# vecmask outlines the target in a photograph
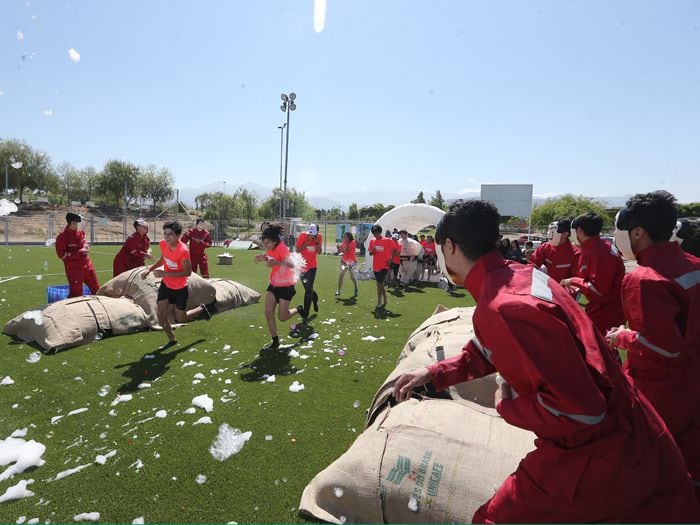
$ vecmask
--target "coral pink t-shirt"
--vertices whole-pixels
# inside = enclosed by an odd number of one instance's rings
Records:
[[[356,262],[356,240],[349,241],[351,242],[343,241],[341,249],[343,254],[341,259],[343,263],[351,263]]]
[[[306,271],[317,267],[317,253],[316,251],[317,245],[322,245],[322,236],[320,233],[316,235],[315,241],[311,237],[307,232],[302,232],[299,236],[296,243],[297,251],[303,256],[306,261]],[[312,241],[307,245],[302,247],[308,240]]]
[[[183,261],[190,260],[189,250],[185,244],[180,241],[173,251],[165,240],[161,240],[159,244],[164,262],[164,270],[166,275],[162,278],[165,285],[172,290],[178,290],[187,287],[187,276],[175,277],[169,277],[167,273],[175,273],[183,270]]]
[[[271,267],[270,280],[270,284],[278,287],[294,285],[294,269],[284,265],[276,265]],[[288,248],[281,240],[274,248],[266,252],[267,257],[276,261],[284,261],[290,256],[290,252]]]
[[[378,271],[389,268],[389,263],[392,252],[395,248],[395,242],[389,238],[383,237],[379,239],[371,239],[369,246],[369,251],[372,252],[373,258],[373,271]]]

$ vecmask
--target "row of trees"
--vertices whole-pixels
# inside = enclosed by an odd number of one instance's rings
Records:
[[[74,201],[93,201],[107,206],[116,207],[133,204],[138,200],[149,202],[154,209],[174,196],[174,177],[167,168],[159,168],[155,165],[139,166],[132,163],[119,160],[109,160],[99,172],[93,167],[77,168],[66,162],[54,166],[46,153],[33,148],[24,141],[9,139],[0,141],[0,167],[4,168],[7,178],[7,187],[15,189],[20,203],[25,200],[27,192],[49,195],[62,204]]]
[[[147,202],[155,210],[172,199],[175,193],[174,178],[167,168],[159,168],[155,165],[139,166],[122,160],[108,160],[100,171],[92,167],[77,168],[67,162],[54,166],[46,153],[33,148],[23,141],[12,139],[0,140],[0,169],[5,168],[7,175],[7,187],[16,189],[21,204],[27,191],[51,195],[54,202],[89,201],[117,208],[133,204],[139,200]],[[221,192],[203,193],[196,197],[195,207],[207,219],[228,222],[235,218],[244,218],[249,226],[254,219],[273,220],[280,216],[283,193],[276,187],[271,197],[259,203],[257,195],[241,187],[232,196]],[[347,213],[337,206],[329,210],[316,209],[309,204],[303,192],[289,188],[287,195],[286,216],[313,220],[373,222],[395,206],[378,203],[360,208],[355,202],[350,205]],[[570,195],[553,198],[533,208],[530,227],[543,230],[553,220],[563,217],[572,217],[590,211],[596,212],[604,218],[606,228],[611,228],[617,208],[606,208],[605,204],[593,198]],[[430,204],[442,209],[447,207],[439,189],[427,201],[422,190],[412,202]],[[683,217],[700,217],[700,203],[679,205],[679,215]],[[519,227],[527,226],[527,218],[503,217],[506,224]]]

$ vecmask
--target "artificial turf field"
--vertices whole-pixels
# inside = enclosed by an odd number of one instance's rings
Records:
[[[312,477],[344,452],[364,428],[365,412],[374,394],[391,370],[410,333],[441,304],[450,307],[474,305],[465,291],[450,296],[433,284],[390,293],[386,311],[376,311],[375,281],[361,281],[358,300],[351,298],[353,287],[347,275],[341,298],[335,298],[339,257],[320,256],[315,287],[320,297],[319,311],[294,338],[289,332],[290,322],[278,324],[283,345],[293,345],[300,357],[288,357],[288,351],[262,351],[270,341],[261,303],[215,315],[211,321],[195,321],[175,330],[179,345],[162,353],[155,350],[167,340],[162,332],[146,332],[107,338],[54,354],[43,354],[37,363],[26,359],[39,348],[0,335],[0,380],[9,375],[15,384],[0,387],[0,440],[17,429],[28,428],[26,438],[45,444],[44,465],[0,482],[0,495],[20,480],[35,479],[28,488],[35,496],[0,504],[0,523],[15,523],[20,516],[45,522],[72,522],[76,514],[99,511],[101,522],[128,523],[142,515],[146,523],[270,523],[305,522],[297,513],[301,493]],[[45,304],[47,286],[67,283],[62,266],[52,247],[0,247],[0,311],[2,326],[12,317]],[[233,279],[263,293],[268,283],[268,269],[253,262],[254,251],[234,251],[233,266],[218,266],[215,261],[224,248],[209,249],[210,276]],[[222,423],[253,435],[239,453],[221,462],[208,452]],[[101,284],[109,280],[117,245],[92,247],[91,257]],[[188,414],[193,398],[206,393],[214,402],[213,412]],[[133,399],[111,406],[119,391],[132,390]],[[56,474],[87,464],[92,465],[57,481]],[[94,464],[97,455],[117,450],[103,465]],[[293,394],[288,388],[295,380],[304,385],[304,390]],[[294,305],[303,300],[302,284],[298,284]],[[212,424],[192,424],[204,416],[210,416]],[[193,375],[202,374],[205,378],[193,385]],[[275,375],[275,382],[265,381],[264,376]],[[69,412],[85,408],[89,410],[68,416]],[[145,382],[150,388],[132,389]],[[64,415],[52,425],[52,417]],[[367,336],[385,339],[362,340]]]

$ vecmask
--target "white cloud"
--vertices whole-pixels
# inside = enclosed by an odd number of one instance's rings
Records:
[[[76,63],[80,61],[81,57],[79,53],[74,49],[71,47],[68,51],[69,58],[74,62]]]

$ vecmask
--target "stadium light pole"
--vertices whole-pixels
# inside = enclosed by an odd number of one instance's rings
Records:
[[[287,183],[288,161],[289,140],[290,118],[290,112],[296,110],[296,105],[295,103],[296,95],[293,91],[288,94],[281,94],[281,98],[283,102],[280,107],[281,111],[286,112],[287,119],[286,124],[286,144],[285,151],[284,174],[283,206],[282,218],[285,219],[287,210]]]
[[[279,184],[280,196],[281,196],[279,212],[281,218],[283,213],[283,204],[282,195],[283,185],[282,187],[283,181],[283,153],[284,135],[284,131],[287,125],[285,122],[283,125],[277,127],[280,131],[281,135],[280,140],[280,180]]]

